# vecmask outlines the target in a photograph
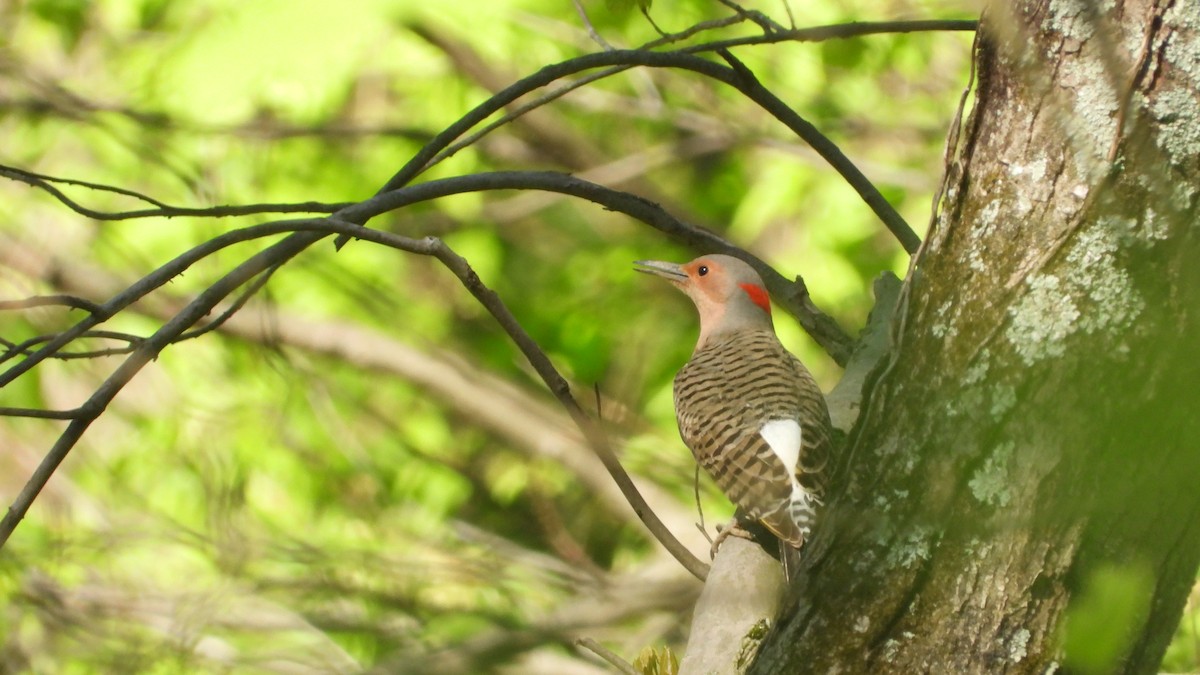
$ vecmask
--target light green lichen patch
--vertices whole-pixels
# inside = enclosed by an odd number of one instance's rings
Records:
[[[893,461],[895,467],[902,468],[905,473],[911,473],[917,462],[917,456],[910,444],[902,445],[894,439],[890,439],[889,441],[881,443],[876,451],[878,456],[881,460]]]
[[[1172,32],[1163,32],[1170,36],[1163,51],[1165,59],[1175,67],[1175,73],[1191,81],[1193,85],[1200,86],[1200,12],[1196,11],[1195,2],[1176,2],[1164,13],[1163,20],[1164,25],[1173,28]]]
[[[1169,236],[1169,222],[1164,218],[1160,217],[1156,210],[1151,206],[1146,209],[1142,223],[1142,230],[1147,239],[1154,241],[1159,241],[1166,240]]]
[[[1007,506],[1011,499],[1009,473],[1009,466],[1011,462],[1014,449],[1014,444],[1009,440],[997,447],[987,459],[982,467],[977,470],[968,484],[973,496],[982,503],[1003,508]]]
[[[970,366],[966,371],[963,378],[964,385],[973,385],[982,382],[988,371],[990,366],[989,361],[985,358],[981,358]]]
[[[1177,182],[1174,186],[1170,199],[1172,209],[1176,212],[1184,212],[1190,209],[1197,192],[1197,189],[1189,183],[1183,182]]]
[[[1027,165],[1021,164],[1014,164],[1009,167],[1009,173],[1014,177],[1019,177],[1026,176],[1030,182],[1038,183],[1045,177],[1047,168],[1047,160],[1043,157]]]
[[[1047,171],[1047,161],[1044,157],[1027,164],[1015,163],[1008,165],[1008,171],[1015,181],[1025,183],[1015,191],[1015,201],[1008,210],[1009,217],[1021,218],[1027,215],[1032,211],[1034,202],[1045,202],[1050,186],[1044,179]]]
[[[984,542],[976,538],[972,538],[966,545],[964,549],[967,555],[972,558],[985,559],[993,552],[993,544]]]
[[[998,419],[1014,407],[1016,403],[1016,394],[1015,390],[1011,385],[1005,384],[997,384],[992,390],[992,404],[990,412],[994,419]]]
[[[952,324],[948,323],[947,314],[949,310],[953,307],[953,302],[948,300],[940,305],[936,311],[937,318],[931,326],[931,331],[935,338],[941,339],[956,336],[956,330]]]
[[[1049,4],[1042,26],[1044,30],[1057,32],[1065,37],[1080,41],[1085,41],[1092,37],[1095,31],[1095,16],[1100,10],[1087,0],[1055,0]]]
[[[1076,323],[1080,314],[1072,298],[1058,277],[1047,274],[1035,274],[1027,279],[1028,292],[1010,309],[1011,320],[1005,335],[1020,357],[1028,366],[1046,358],[1061,356],[1065,351],[1064,339],[1076,330]]]
[[[887,560],[891,567],[901,567],[908,569],[919,563],[929,559],[934,541],[934,534],[928,527],[919,527],[912,530],[899,542],[890,549]]]
[[[874,502],[875,507],[885,513],[891,510],[891,502],[883,495],[876,495]]]
[[[972,235],[977,236],[987,234],[996,223],[1001,210],[1001,204],[999,199],[992,199],[980,210],[975,222],[972,227]]]
[[[1061,277],[1049,274],[1033,274],[1026,280],[1028,291],[1010,310],[1011,319],[1006,336],[1022,360],[1029,366],[1043,359],[1061,356],[1065,351],[1065,339],[1074,332],[1123,331],[1130,327],[1146,306],[1144,300],[1134,287],[1128,273],[1116,264],[1120,239],[1137,226],[1135,222],[1125,218],[1111,217],[1078,234],[1065,257],[1065,274]]]
[[[853,628],[854,632],[859,633],[866,633],[870,626],[870,618],[864,614],[856,618]]]
[[[1091,300],[1092,305],[1079,322],[1080,327],[1087,332],[1115,329],[1122,330],[1128,328],[1144,309],[1144,300],[1134,288],[1127,271],[1117,266],[1115,255],[1121,230],[1133,227],[1133,222],[1122,218],[1103,219],[1098,226],[1082,232],[1067,256],[1069,283]]]
[[[1013,663],[1020,663],[1027,655],[1027,648],[1031,635],[1029,629],[1021,628],[1011,637],[1008,643],[1008,650],[1009,660]]]
[[[975,414],[983,408],[985,403],[983,390],[979,387],[970,387],[963,390],[955,397],[948,400],[944,408],[947,416],[952,418],[964,415],[970,416]]]
[[[1072,60],[1064,77],[1074,91],[1075,99],[1069,126],[1070,138],[1075,161],[1085,175],[1096,176],[1107,168],[1105,157],[1108,148],[1116,134],[1116,115],[1118,108],[1118,100],[1102,61],[1098,58]]]
[[[1183,88],[1176,88],[1157,92],[1150,109],[1162,125],[1156,138],[1158,146],[1164,151],[1171,162],[1177,165],[1184,165],[1195,162],[1200,155],[1200,98],[1193,92]]]
[[[1163,15],[1165,43],[1159,43],[1154,48],[1162,50],[1163,57],[1172,67],[1172,77],[1183,82],[1155,93],[1150,109],[1162,125],[1156,142],[1174,164],[1181,165],[1195,162],[1200,155],[1200,102],[1195,92],[1200,86],[1200,15],[1194,2],[1179,2],[1173,4]]]

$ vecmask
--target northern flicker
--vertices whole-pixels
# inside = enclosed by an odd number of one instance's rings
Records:
[[[780,344],[773,327],[769,297],[759,274],[744,261],[725,255],[706,255],[683,265],[657,261],[637,261],[638,270],[666,278],[691,298],[700,316],[700,333],[693,355],[674,380],[674,402],[681,437],[699,462],[746,518],[759,521],[781,540],[781,556],[788,574],[789,562],[810,534],[825,488],[825,470],[831,445],[831,421],[822,393],[804,365]]]

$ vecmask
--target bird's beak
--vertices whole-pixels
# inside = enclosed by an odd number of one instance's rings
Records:
[[[687,280],[688,276],[680,264],[661,261],[647,260],[634,261],[636,271],[659,276],[667,279],[676,284],[681,284]]]

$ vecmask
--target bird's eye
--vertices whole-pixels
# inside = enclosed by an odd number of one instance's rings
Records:
[[[707,266],[700,266],[697,271],[699,276],[704,276],[708,274],[709,270]]]

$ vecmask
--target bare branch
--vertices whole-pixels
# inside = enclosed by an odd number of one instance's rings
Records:
[[[792,31],[796,29],[796,23],[794,15],[789,0],[782,0],[782,4],[787,15],[789,20],[789,27]]]
[[[0,549],[4,545],[59,465],[89,427],[104,411],[119,391],[148,363],[177,336],[208,313],[227,295],[258,274],[276,264],[281,264],[323,237],[324,233],[303,232],[294,234],[254,255],[209,287],[184,309],[138,346],[87,400],[33,473],[0,522]],[[44,354],[66,343],[83,330],[77,330],[82,323],[62,334],[33,356]],[[4,374],[8,381],[32,367],[36,362],[30,357]],[[152,286],[144,279],[136,284],[139,292],[147,292]],[[243,236],[246,231],[262,232],[263,225],[230,234]],[[177,261],[206,247],[202,245],[180,257]],[[116,296],[124,300],[136,294],[127,292]],[[226,245],[232,242],[225,234],[205,244],[227,237]],[[94,314],[88,319],[93,319],[100,314]]]
[[[701,67],[694,63],[671,58],[750,44],[768,44],[785,41],[818,41],[886,33],[958,30],[976,30],[977,21],[900,21],[892,22],[839,24],[723,41],[693,46],[674,52],[651,52],[646,49],[622,50],[586,55],[548,66],[498,92],[439,133],[386,182],[380,191],[385,192],[406,184],[426,169],[430,161],[468,131],[522,96],[570,75],[596,68],[616,66],[609,75],[634,66],[659,67],[679,67],[710,75],[715,71]],[[646,46],[657,46],[682,37],[682,33],[667,36]],[[715,68],[720,67],[705,61],[699,62]],[[714,78],[726,82],[721,76]]]
[[[827,161],[852,187],[883,222],[910,255],[916,252],[920,245],[921,240],[906,222],[862,172],[849,160],[834,143],[762,85],[748,68],[727,51],[722,49],[719,53],[731,66],[734,78],[718,77],[736,88],[786,125]]]
[[[19,417],[64,420],[71,420],[79,418],[83,413],[78,409],[61,411],[37,409],[6,407],[0,407],[0,416],[9,417]]]
[[[610,514],[621,519],[636,519],[616,484],[610,480],[600,462],[557,402],[550,403],[488,372],[486,368],[438,350],[420,350],[397,340],[394,336],[347,321],[321,321],[297,315],[276,315],[277,308],[244,309],[221,324],[221,332],[230,337],[260,343],[281,344],[365,369],[403,378],[533,459],[552,461],[573,474]],[[81,269],[78,263],[42,256],[34,250],[11,241],[0,244],[0,264],[24,264],[31,273],[71,293],[93,292],[100,296],[116,293],[127,285],[94,269]],[[652,508],[674,532],[684,532],[695,519],[675,498],[650,480],[637,480],[638,486]],[[160,302],[141,304],[136,310],[166,322],[190,300],[169,297]],[[695,551],[709,550],[697,541],[689,541]],[[266,326],[268,316],[277,318],[276,326]]]
[[[91,396],[28,481],[0,524],[0,549],[58,466],[90,425],[103,411],[119,391],[158,353],[238,287],[271,267],[280,265],[328,234],[350,232],[360,228],[349,221],[328,220],[288,221],[250,227],[232,234],[269,231],[274,226],[299,230],[291,236],[251,257],[211,286],[139,346]],[[466,261],[438,239],[432,237],[416,240],[384,232],[365,229],[356,236],[412,253],[434,256],[453,273],[503,328],[568,412],[644,524],[676,559],[698,578],[703,579],[708,567],[680,543],[650,508],[619,462],[598,425],[588,417],[571,394],[569,385],[496,294],[482,283]],[[361,216],[380,213],[401,195],[431,184],[426,183],[407,190],[381,195],[360,205]]]
[[[178,342],[199,337],[218,328],[241,309],[248,301],[264,287],[266,283],[280,267],[280,264],[276,264],[261,273],[240,293],[238,298],[214,320],[199,328],[182,333],[174,342]]]
[[[576,10],[587,31],[590,38],[605,50],[613,50],[613,48],[595,29],[580,0],[572,0]]]
[[[240,206],[221,206],[202,208],[170,206],[148,196],[121,188],[82,181],[60,178],[38,174],[10,166],[0,165],[0,175],[45,191],[76,213],[95,220],[112,221],[152,217],[227,217],[276,213],[332,213],[347,207],[348,203],[332,204],[313,202],[290,204],[256,204]],[[57,188],[54,183],[82,186],[90,189],[130,196],[154,204],[156,208],[114,212],[101,211],[82,206]]]
[[[736,40],[700,45],[673,52],[652,52],[644,50],[619,50],[588,55],[546,67],[498,92],[449,126],[423,147],[380,189],[380,193],[391,191],[409,183],[435,160],[439,161],[453,154],[446,152],[463,134],[526,94],[570,75],[590,69],[609,66],[608,74],[633,66],[679,68],[696,72],[734,87],[791,129],[811,146],[852,185],[867,204],[898,238],[910,254],[916,251],[920,241],[891,205],[845,155],[813,126],[760,84],[744,66],[723,67],[695,56],[699,52],[721,50],[734,45],[776,42],[779,35],[798,41],[850,37],[875,33],[932,30],[974,30],[978,23],[973,21],[927,21],[923,22],[888,22],[876,24],[845,24],[764,35],[764,42]],[[339,248],[347,239],[338,237],[336,244]],[[732,64],[737,61],[729,54],[725,59]]]
[[[95,313],[100,307],[94,303],[79,297],[68,295],[41,295],[25,298],[20,300],[0,301],[0,311],[26,309],[47,306],[64,306],[75,309],[80,309]]]
[[[545,354],[519,323],[496,293],[484,285],[466,260],[436,238],[426,238],[422,243],[428,247],[428,255],[434,256],[456,276],[473,296],[482,304],[515,343],[554,395],[567,410],[588,441],[643,523],[678,561],[695,576],[702,580],[707,576],[708,566],[695,557],[665,526],[649,507],[613,452],[603,431],[583,410],[570,392],[570,387]]]
[[[844,365],[852,349],[853,341],[833,320],[814,305],[802,280],[798,277],[793,281],[786,279],[767,264],[717,235],[702,229],[680,222],[655,203],[640,197],[592,183],[573,176],[554,172],[493,172],[435,180],[377,195],[358,206],[363,210],[380,213],[421,201],[463,192],[504,189],[532,189],[562,193],[591,201],[609,210],[620,212],[637,219],[699,251],[729,253],[746,259],[759,272],[772,295],[831,356],[839,364]],[[374,236],[370,228],[357,228],[353,237],[385,243]]]
[[[77,337],[82,338],[95,338],[116,340],[126,342],[128,346],[75,352],[59,351],[47,357],[59,360],[70,360],[87,359],[129,353],[139,343],[144,339],[140,336],[120,332],[104,330],[87,330]],[[56,334],[42,335],[25,340],[21,343],[14,343],[0,336],[0,343],[6,347],[5,353],[0,354],[0,364],[18,355],[32,355],[31,346],[46,343],[56,338],[60,334]]]
[[[213,253],[234,244],[276,234],[291,232],[300,229],[299,224],[315,224],[323,221],[311,220],[280,221],[241,229],[219,235],[181,254],[103,304],[96,307],[92,313],[67,330],[56,335],[41,348],[10,368],[0,375],[0,387],[5,386],[41,362],[57,353],[62,347],[139,299],[183,272],[196,262]],[[314,241],[320,239],[322,235],[316,235]]]
[[[552,609],[543,616],[533,618],[527,627],[515,629],[501,628],[481,632],[456,645],[426,654],[414,654],[409,650],[380,660],[369,673],[427,673],[439,675],[477,673],[485,666],[495,666],[499,659],[552,640],[568,644],[572,641],[570,633],[594,630],[654,611],[665,611],[675,614],[686,612],[695,601],[700,588],[695,580],[681,574],[673,564],[669,569],[656,565],[633,574],[615,578],[595,593],[581,594]]]
[[[681,49],[680,52],[693,54],[705,52],[713,52],[740,46],[763,45],[785,42],[814,42],[887,34],[901,34],[917,32],[938,32],[975,31],[978,27],[978,21],[973,19],[927,20],[872,22],[854,22],[780,31],[767,34],[735,38],[696,45]]]
[[[717,0],[722,4],[731,9],[741,18],[752,22],[759,26],[766,34],[781,32],[785,30],[782,26],[777,23],[761,12],[754,10],[748,10],[743,7],[732,0]]]
[[[615,653],[599,644],[595,639],[583,637],[576,640],[575,644],[595,654],[624,675],[640,675],[638,671],[628,662],[623,659]]]
[[[638,7],[640,12],[647,21],[657,33],[664,38],[666,38],[668,34],[660,27],[658,25],[651,16],[649,12],[649,3],[642,4],[644,3],[639,2]]]

